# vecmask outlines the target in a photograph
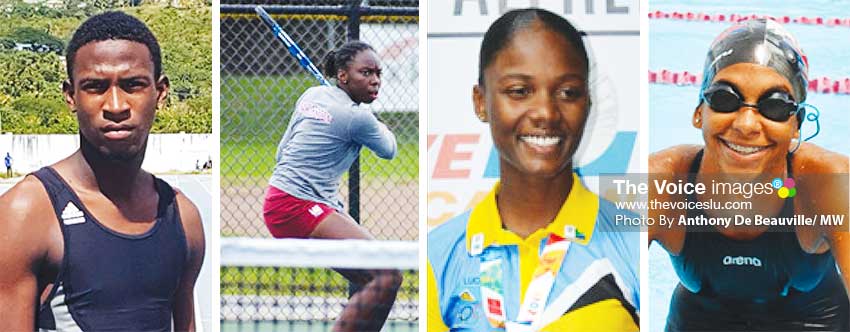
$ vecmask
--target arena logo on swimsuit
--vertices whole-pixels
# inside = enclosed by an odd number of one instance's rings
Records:
[[[760,259],[756,257],[751,257],[739,256],[735,257],[729,256],[725,256],[723,259],[723,264],[727,266],[734,265],[740,266],[749,265],[757,267],[761,267],[762,263]]]

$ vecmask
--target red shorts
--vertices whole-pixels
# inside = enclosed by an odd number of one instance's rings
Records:
[[[335,210],[324,204],[301,199],[293,196],[273,186],[269,185],[263,208],[263,213],[266,226],[275,238],[307,238],[324,218],[335,211]]]

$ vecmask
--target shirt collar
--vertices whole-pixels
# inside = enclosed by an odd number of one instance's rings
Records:
[[[359,106],[359,104],[352,99],[345,90],[336,85],[333,85],[329,87],[331,87],[334,94],[335,94],[340,98],[351,105],[352,106]]]
[[[553,221],[546,227],[535,232],[528,239],[542,238],[542,235],[554,234],[558,236],[570,239],[574,242],[583,245],[587,245],[591,239],[597,217],[599,205],[599,197],[584,187],[576,173],[573,173],[573,186],[567,198]],[[526,241],[514,233],[503,228],[496,202],[496,193],[499,187],[498,182],[484,199],[472,209],[466,231],[466,247],[469,254],[476,255],[491,245],[511,245],[520,244]],[[570,232],[575,229],[575,233]]]

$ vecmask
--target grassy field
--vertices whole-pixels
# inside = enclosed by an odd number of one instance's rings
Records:
[[[308,88],[315,85],[314,80],[307,75],[286,77],[274,76],[244,76],[222,75],[221,80],[221,119],[222,145],[232,142],[247,140],[272,141],[280,138],[285,130],[291,112],[298,97]]]
[[[235,178],[254,177],[266,179],[270,176],[274,167],[277,142],[243,142],[222,143],[221,147],[222,165],[221,170],[222,182],[228,178]],[[398,144],[398,154],[393,160],[386,160],[378,158],[370,151],[361,151],[361,169],[364,176],[384,179],[391,178],[406,180],[416,180],[418,176],[418,144],[409,142]]]
[[[339,274],[329,269],[317,268],[284,268],[262,267],[221,267],[221,295],[261,295],[284,296],[312,296],[348,298],[348,282]],[[418,300],[418,271],[403,271],[404,280],[397,299],[414,301]]]

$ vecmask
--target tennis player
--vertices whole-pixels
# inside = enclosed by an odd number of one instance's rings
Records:
[[[335,86],[319,86],[308,89],[298,100],[286,131],[278,147],[275,166],[264,204],[264,217],[266,225],[275,238],[370,239],[374,238],[345,212],[337,191],[341,177],[359,154],[363,145],[383,159],[392,159],[398,151],[394,134],[370,112],[360,108],[360,104],[368,104],[377,99],[381,84],[382,65],[372,46],[359,41],[351,41],[332,51],[326,56],[323,69],[326,76],[335,79]],[[393,270],[336,270],[360,288],[349,300],[348,304],[334,326],[334,331],[379,331],[385,322],[402,281],[400,272]]]
[[[631,212],[617,210],[614,205],[589,191],[573,171],[573,157],[582,138],[591,103],[588,83],[589,61],[581,34],[563,17],[540,8],[509,11],[493,23],[484,35],[479,60],[479,80],[473,91],[475,115],[488,124],[499,156],[500,180],[489,194],[474,208],[436,227],[428,234],[428,331],[638,331],[638,293],[639,233],[615,231],[613,217]]]
[[[774,178],[786,179],[783,184],[795,189],[795,195],[781,197],[774,193],[751,200],[753,209],[732,210],[711,208],[650,210],[650,216],[657,220],[662,215],[672,219],[714,218],[727,216],[766,217],[790,221],[802,215],[835,214],[847,216],[848,188],[848,157],[809,143],[802,143],[801,128],[807,116],[808,61],[794,37],[777,22],[769,19],[754,19],[732,25],[717,37],[708,49],[699,100],[689,124],[702,132],[705,146],[677,145],[652,154],[649,160],[650,173],[686,175],[689,182],[733,182],[769,182]],[[700,226],[649,227],[649,240],[658,242],[669,254],[680,281],[672,296],[666,331],[850,331],[850,304],[848,300],[850,281],[850,239],[846,224],[840,227],[818,225]],[[712,202],[722,207],[731,197],[711,190],[699,195],[661,194],[653,199],[663,202]]]
[[[67,80],[63,85],[65,100],[78,117],[80,148],[67,158],[27,176],[0,198],[0,267],[0,331],[172,331],[194,331],[193,288],[204,256],[204,235],[198,210],[187,197],[161,180],[141,169],[149,133],[158,105],[164,101],[170,85],[162,70],[160,49],[155,37],[141,21],[120,12],[107,12],[90,18],[77,29],[67,47]]]

